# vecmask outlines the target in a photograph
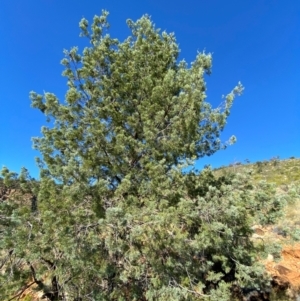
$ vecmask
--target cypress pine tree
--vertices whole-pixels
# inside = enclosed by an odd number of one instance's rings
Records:
[[[195,160],[225,148],[227,144],[220,141],[219,136],[226,123],[234,97],[244,89],[240,83],[227,95],[221,108],[213,109],[206,99],[205,73],[210,75],[212,60],[211,54],[199,53],[191,65],[178,60],[179,50],[174,35],[156,29],[150,18],[145,16],[135,22],[127,20],[131,35],[123,42],[108,36],[107,12],[103,11],[101,16],[95,16],[90,30],[87,19],[80,20],[81,35],[87,37],[91,44],[80,55],[76,47],[66,52],[62,63],[65,67],[64,75],[67,79],[68,89],[64,103],[51,93],[39,94],[31,91],[32,106],[41,110],[52,124],[42,128],[42,137],[34,139],[34,146],[43,156],[38,161],[41,171],[40,183],[36,183],[23,172],[21,178],[26,189],[33,187],[34,203],[25,210],[22,206],[8,210],[8,215],[15,216],[13,225],[4,227],[2,248],[11,252],[11,265],[5,263],[6,269],[3,277],[9,277],[10,286],[3,285],[1,289],[5,296],[16,296],[29,285],[51,300],[230,300],[233,288],[242,288],[251,285],[262,286],[263,271],[256,261],[256,250],[250,239],[252,233],[251,226],[256,212],[263,210],[262,219],[270,212],[277,213],[280,207],[274,209],[273,190],[268,190],[263,194],[253,188],[244,177],[225,176],[217,179],[209,168],[199,173],[185,171]],[[2,175],[9,180],[10,176],[7,172]]]

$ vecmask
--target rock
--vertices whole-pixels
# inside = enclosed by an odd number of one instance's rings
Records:
[[[280,235],[284,237],[288,236],[287,235],[287,232],[283,229],[280,227],[274,227],[272,231],[272,232],[278,234],[276,235]]]
[[[296,243],[292,245],[285,245],[281,252],[281,259],[279,263],[272,261],[265,260],[265,266],[267,270],[270,274],[272,276],[273,280],[274,287],[277,287],[281,292],[288,289],[293,296],[294,300],[296,300],[295,296],[298,298],[300,290],[300,243]]]
[[[255,231],[255,233],[261,236],[263,236],[265,233],[265,231],[259,228],[257,228],[253,231]]]
[[[272,254],[268,254],[266,261],[269,262],[273,262],[274,260],[274,256]]]
[[[252,238],[257,239],[263,239],[263,236],[259,235],[255,233],[255,234],[252,235]]]
[[[261,227],[262,226],[256,225],[255,225],[251,227],[255,234],[262,236],[266,233],[265,232]]]
[[[277,271],[278,271],[280,276],[286,276],[292,272],[291,270],[284,266],[280,264],[279,264],[274,267]]]

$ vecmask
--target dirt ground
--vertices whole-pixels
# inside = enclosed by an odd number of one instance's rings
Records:
[[[281,260],[278,262],[268,259],[264,262],[268,272],[272,275],[272,277],[277,284],[281,286],[286,286],[290,287],[294,291],[300,291],[300,243],[296,243],[292,245],[288,245],[284,246],[281,252]]]

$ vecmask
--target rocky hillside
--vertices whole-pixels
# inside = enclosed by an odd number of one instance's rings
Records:
[[[292,158],[284,160],[275,157],[270,160],[266,161],[251,163],[247,160],[244,164],[237,162],[226,167],[215,169],[215,174],[219,176],[229,173],[249,173],[253,182],[256,183],[263,180],[276,185],[277,194],[284,194],[288,197],[284,210],[284,215],[280,219],[276,225],[262,227],[259,225],[253,225],[254,232],[253,239],[257,244],[261,244],[265,249],[265,258],[261,259],[272,277],[275,288],[272,294],[272,300],[284,301],[285,300],[300,300],[300,159]]]

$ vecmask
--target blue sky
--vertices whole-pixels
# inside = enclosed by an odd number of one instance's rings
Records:
[[[245,87],[244,94],[235,101],[225,130],[222,135],[223,140],[227,140],[233,133],[237,138],[237,143],[226,150],[200,160],[197,164],[198,169],[206,163],[216,167],[247,159],[254,161],[268,159],[274,156],[285,158],[292,156],[300,157],[300,0],[246,0],[242,1],[228,0],[187,0],[183,1],[133,0],[88,0],[1,0],[0,9],[0,140],[0,167],[5,166],[14,171],[19,171],[22,166],[27,167],[33,176],[38,177],[38,169],[35,164],[34,157],[40,154],[32,149],[31,137],[40,136],[40,128],[47,123],[43,115],[30,107],[29,92],[33,90],[39,93],[45,91],[55,93],[62,101],[67,90],[66,79],[61,76],[63,69],[59,62],[63,57],[63,49],[69,49],[73,46],[79,46],[81,50],[88,45],[88,41],[79,37],[78,23],[83,16],[92,22],[92,17],[103,9],[110,11],[111,36],[124,40],[129,34],[125,21],[129,18],[135,20],[148,13],[157,27],[168,32],[174,32],[181,49],[180,59],[184,59],[188,62],[193,61],[198,51],[204,51],[213,53],[213,65],[212,74],[207,78],[208,96],[207,100],[214,106],[218,106],[222,101],[221,96],[228,93],[240,80]]]

